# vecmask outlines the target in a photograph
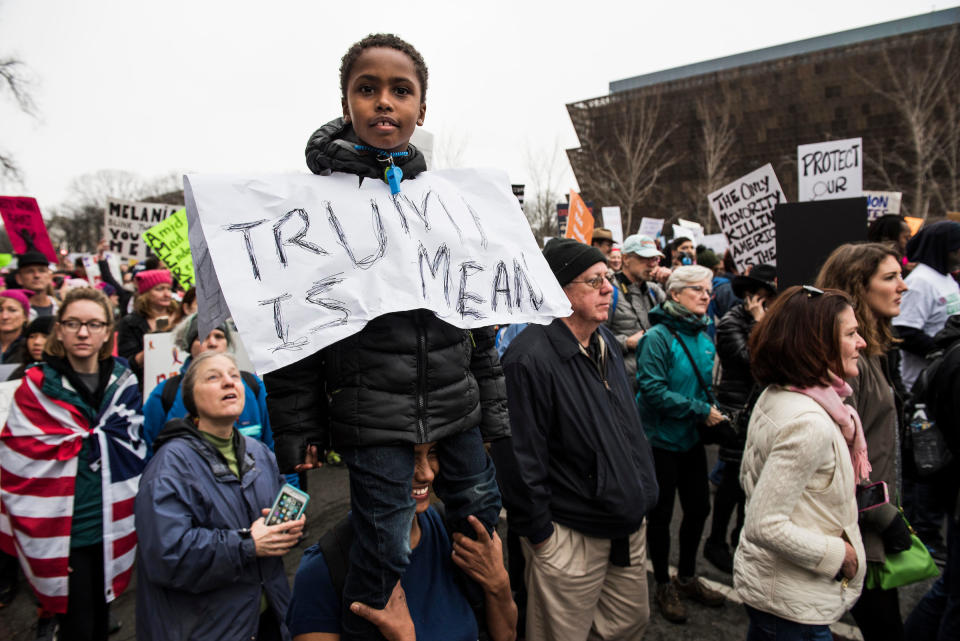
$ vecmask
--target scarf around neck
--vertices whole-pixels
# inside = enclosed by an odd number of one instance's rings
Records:
[[[843,399],[849,397],[852,393],[852,388],[844,381],[831,373],[830,386],[813,386],[805,388],[790,387],[789,390],[806,395],[816,401],[830,416],[837,423],[848,446],[855,477],[855,481],[858,485],[862,481],[868,479],[872,468],[869,462],[866,442],[861,421],[857,412],[853,407],[844,403]]]

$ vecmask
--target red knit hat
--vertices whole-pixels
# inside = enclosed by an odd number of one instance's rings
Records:
[[[8,289],[0,292],[0,297],[4,297],[9,298],[19,303],[23,307],[25,316],[29,316],[30,311],[30,307],[29,297],[35,293],[25,289]]]
[[[148,291],[157,285],[164,284],[172,285],[172,278],[171,274],[168,270],[160,269],[141,271],[135,275],[135,279],[137,286],[137,290],[138,294],[142,294]]]

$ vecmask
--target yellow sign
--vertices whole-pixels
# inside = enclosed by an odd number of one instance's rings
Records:
[[[151,249],[163,262],[171,272],[174,278],[186,289],[194,286],[195,278],[192,258],[188,238],[188,228],[185,208],[181,208],[156,225],[148,229],[144,234],[144,240]]]

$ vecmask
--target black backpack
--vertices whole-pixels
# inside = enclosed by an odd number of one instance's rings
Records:
[[[334,590],[337,595],[342,595],[346,577],[350,564],[349,556],[352,543],[354,539],[354,532],[349,518],[345,517],[323,535],[318,543],[325,560]],[[479,636],[478,641],[489,641],[486,622],[486,611],[484,597],[481,591],[477,590],[463,589],[463,593],[466,597],[477,621]],[[434,509],[439,513],[446,527],[445,509],[442,504],[433,504]],[[456,583],[461,584],[467,578],[461,572],[455,571]],[[475,598],[471,595],[478,593]]]
[[[167,379],[165,384],[161,393],[161,401],[165,416],[169,413],[175,401],[182,379],[182,375],[178,374]],[[241,371],[241,376],[245,384],[253,391],[255,396],[258,396],[260,391],[260,384],[257,378],[252,372]]]

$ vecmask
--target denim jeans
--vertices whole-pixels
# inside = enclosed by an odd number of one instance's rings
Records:
[[[940,641],[960,639],[960,522],[952,518],[948,524],[947,551],[947,562],[941,575],[911,613],[905,623],[905,638],[918,641]]]
[[[373,625],[349,611],[349,604],[357,600],[379,610],[385,606],[394,587],[408,565],[410,552],[409,537],[416,504],[411,495],[414,469],[414,447],[409,445],[344,448],[340,453],[350,469],[351,504],[354,539],[350,552],[350,565],[344,585],[341,638],[345,641],[382,638]],[[494,466],[484,448],[478,427],[438,441],[439,472],[433,484],[438,496],[445,504],[448,527],[474,537],[475,532],[466,519],[471,514],[477,517],[491,533],[499,517],[501,502]]]
[[[745,605],[750,621],[747,636],[747,641],[832,641],[833,637],[828,625],[815,625],[796,623],[768,613],[760,611],[748,605]]]

